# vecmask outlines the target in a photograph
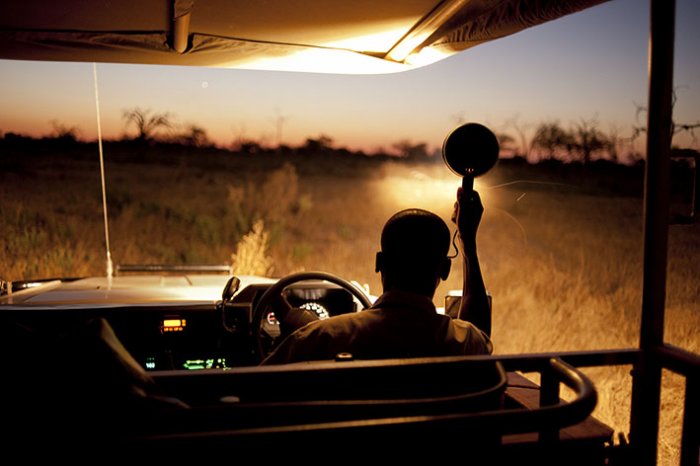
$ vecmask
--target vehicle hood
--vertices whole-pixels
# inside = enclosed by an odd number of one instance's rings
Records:
[[[229,276],[220,275],[140,275],[139,276],[95,277],[67,281],[53,280],[38,282],[25,289],[0,298],[0,310],[21,307],[44,308],[102,308],[126,306],[210,305],[220,300],[222,292]],[[241,283],[240,290],[254,283],[275,283],[275,279],[253,276],[239,276]]]

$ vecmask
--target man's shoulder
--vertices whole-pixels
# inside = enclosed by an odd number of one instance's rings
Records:
[[[457,318],[451,318],[448,316],[444,316],[447,320],[448,318],[450,322],[453,326],[466,329],[478,329],[475,325],[468,321]]]
[[[477,337],[481,339],[489,339],[484,332],[471,322],[457,318],[451,318],[448,316],[443,316],[447,319],[449,319],[449,324],[454,330],[459,335],[465,335]]]
[[[472,323],[468,321],[460,319],[452,319],[447,316],[443,316],[450,320],[447,340],[451,340],[463,348],[465,354],[490,354],[493,350],[493,345],[488,335]]]

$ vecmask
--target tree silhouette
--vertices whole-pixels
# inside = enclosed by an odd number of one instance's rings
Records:
[[[202,127],[195,124],[188,124],[185,128],[184,133],[180,137],[183,144],[196,147],[204,147],[210,145],[210,142],[205,129]]]
[[[573,151],[579,154],[583,163],[588,164],[591,160],[593,153],[609,149],[609,142],[607,138],[597,127],[597,121],[594,119],[588,120],[582,119],[575,127],[572,135],[574,139],[572,147]]]
[[[66,142],[77,142],[80,132],[79,128],[75,126],[68,126],[55,119],[50,121],[53,130],[51,136],[56,139]]]
[[[392,147],[398,152],[400,156],[405,158],[405,159],[414,161],[427,160],[429,156],[426,143],[417,143],[415,144],[408,140],[402,140],[393,144]]]
[[[531,126],[531,124],[523,124],[518,121],[520,116],[521,115],[517,114],[515,116],[507,120],[505,124],[505,128],[511,128],[516,133],[519,140],[520,148],[520,155],[527,159],[531,151],[532,140],[528,144],[528,138],[527,133]]]
[[[700,128],[700,121],[692,122],[679,123],[672,119],[672,136],[681,133],[689,133],[695,143],[696,138],[695,133],[696,129]],[[633,134],[631,140],[633,141],[641,134],[646,132],[646,126],[638,124],[633,127]],[[636,117],[638,123],[640,115],[647,112],[647,107],[635,103],[636,111]],[[677,101],[677,96],[675,88],[672,97],[672,108],[674,108]]]
[[[571,133],[562,128],[557,121],[551,122],[541,123],[536,130],[531,143],[531,147],[540,149],[545,152],[547,158],[551,159],[555,158],[556,150],[562,150],[569,154],[575,145],[575,140]]]
[[[619,153],[618,149],[620,145],[623,141],[623,139],[620,135],[621,131],[619,127],[615,125],[611,125],[606,137],[607,143],[607,149],[610,160],[617,163],[619,160]]]
[[[237,151],[244,154],[256,154],[261,153],[264,149],[261,144],[253,140],[242,140],[238,145]]]
[[[280,113],[279,109],[275,108],[275,115],[272,119],[275,127],[275,140],[276,138],[275,145],[279,148],[282,144],[282,138],[284,125],[288,121],[289,117],[285,116]]]
[[[307,138],[304,144],[301,148],[302,153],[312,154],[325,153],[332,149],[333,139],[325,135],[320,135],[317,139],[311,138]]]
[[[496,135],[501,151],[506,151],[516,155],[517,149],[514,145],[515,141],[515,138],[508,134],[499,132]]]
[[[156,131],[160,128],[164,128],[168,129],[172,128],[171,116],[167,113],[151,113],[151,109],[143,109],[137,107],[123,111],[123,116],[127,126],[131,125],[135,126],[138,134],[135,140],[142,141],[152,140]]]

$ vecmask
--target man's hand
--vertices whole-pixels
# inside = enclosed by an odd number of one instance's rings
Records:
[[[275,311],[275,315],[280,324],[280,329],[285,336],[291,333],[309,323],[320,319],[317,315],[309,310],[293,307],[286,298],[282,292],[273,298],[271,304]]]
[[[452,221],[456,224],[462,243],[466,246],[475,246],[477,232],[482,216],[484,209],[478,192],[473,190],[467,193],[460,187],[457,191],[457,200],[454,205],[454,211],[452,217]]]

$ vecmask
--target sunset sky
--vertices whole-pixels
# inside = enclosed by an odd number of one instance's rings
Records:
[[[646,103],[647,79],[648,0],[616,0],[491,43],[481,45],[429,66],[399,74],[355,76],[135,65],[97,64],[103,132],[106,138],[120,137],[126,130],[121,112],[136,106],[156,112],[169,112],[177,123],[202,126],[214,142],[225,147],[241,137],[275,145],[281,128],[281,143],[300,145],[306,138],[326,135],[334,139],[334,145],[372,151],[404,139],[439,147],[448,131],[460,121],[478,121],[516,137],[512,121],[531,132],[539,122],[558,120],[564,127],[584,119],[596,119],[604,132],[615,126],[622,135],[629,135],[635,122],[636,106]],[[0,60],[1,79],[0,100],[0,131],[43,136],[52,132],[52,121],[79,129],[81,139],[95,139],[96,131],[92,63],[45,63]],[[675,80],[677,89],[676,122],[700,121],[700,1],[694,0],[677,1],[677,38]],[[674,139],[675,143],[698,148],[698,142],[688,137]]]

